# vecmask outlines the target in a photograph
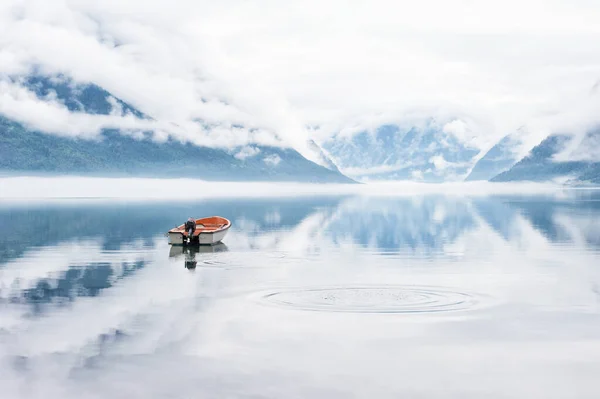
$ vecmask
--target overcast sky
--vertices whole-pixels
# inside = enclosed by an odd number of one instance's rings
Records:
[[[581,131],[599,120],[600,99],[600,2],[591,0],[538,0],[306,1],[281,1],[71,0],[3,0],[0,4],[0,76],[26,74],[33,65],[41,65],[47,73],[65,73],[81,81],[92,81],[156,119],[157,129],[208,144],[231,145],[248,141],[269,142],[274,131],[288,144],[298,146],[311,136],[319,141],[339,132],[347,134],[384,123],[418,124],[433,117],[450,132],[484,149],[502,136],[522,128],[534,142],[552,131]],[[0,112],[40,128],[64,134],[92,134],[104,125],[147,128],[130,118],[71,115],[55,103],[41,103],[12,82],[0,85]],[[201,118],[212,128],[203,130],[193,121]],[[234,129],[235,124],[258,129]]]

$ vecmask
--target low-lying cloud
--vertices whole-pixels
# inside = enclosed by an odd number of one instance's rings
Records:
[[[374,2],[309,1],[296,5],[278,2],[206,1],[72,1],[6,0],[0,6],[0,76],[24,75],[34,67],[49,75],[63,73],[81,82],[93,82],[152,117],[158,132],[205,145],[238,146],[254,143],[293,146],[305,152],[308,138],[319,141],[339,132],[353,133],[384,123],[412,123],[435,117],[449,133],[486,150],[500,138],[526,125],[524,144],[533,145],[557,130],[578,131],[599,121],[599,104],[594,88],[600,76],[600,54],[595,49],[600,37],[600,5],[587,1],[472,1]],[[42,104],[14,87],[3,87],[0,113],[53,133],[92,135],[102,127],[117,125],[128,131],[149,127],[126,117],[100,117],[72,114],[53,103]]]

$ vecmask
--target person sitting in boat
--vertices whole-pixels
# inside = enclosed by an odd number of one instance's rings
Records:
[[[186,221],[185,226],[185,230],[188,234],[188,242],[190,242],[196,229],[196,224],[195,220],[191,217]]]

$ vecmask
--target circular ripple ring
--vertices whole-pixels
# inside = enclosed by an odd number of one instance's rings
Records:
[[[392,286],[383,286],[379,287],[348,287],[326,288],[312,288],[278,291],[261,296],[263,300],[273,305],[313,311],[371,313],[426,313],[464,310],[472,307],[478,302],[476,296],[467,292],[455,291],[440,287]]]

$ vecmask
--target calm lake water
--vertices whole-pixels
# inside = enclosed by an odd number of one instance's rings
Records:
[[[600,192],[585,190],[533,196],[499,195],[465,197],[436,195],[394,197],[324,196],[298,198],[216,199],[192,201],[52,200],[37,202],[0,202],[0,398],[541,398],[600,398]],[[222,245],[191,251],[169,246],[164,233],[188,217],[227,216],[234,224]],[[186,269],[186,262],[195,262],[196,268]]]

